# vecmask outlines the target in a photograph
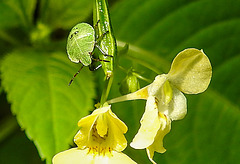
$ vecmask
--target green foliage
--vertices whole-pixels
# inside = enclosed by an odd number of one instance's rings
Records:
[[[62,150],[66,149],[72,142],[71,142],[74,135],[78,129],[77,124],[79,118],[85,116],[92,107],[92,101],[91,99],[95,94],[92,81],[92,76],[86,71],[82,71],[82,78],[76,79],[74,86],[70,87],[67,86],[68,82],[71,77],[71,72],[76,71],[71,66],[71,62],[67,60],[65,54],[61,52],[48,53],[39,51],[29,50],[25,50],[15,51],[8,55],[2,63],[1,71],[2,70],[3,85],[8,95],[8,99],[12,104],[12,112],[17,115],[18,121],[21,127],[25,129],[29,138],[32,139],[37,147],[42,158],[47,158],[49,162],[53,155]],[[84,82],[88,80],[88,84]]]
[[[3,22],[1,21],[0,27],[10,27],[13,25],[18,25],[18,24],[25,27],[25,28],[29,28],[33,20],[35,7],[37,1],[35,0],[18,0],[20,1],[13,0],[10,0],[6,1],[1,1],[0,3],[0,7],[1,11],[0,20],[3,20]]]
[[[91,12],[92,4],[86,1],[79,1],[77,4],[69,1],[45,1],[12,0],[8,1],[1,1],[0,4],[1,13],[0,18],[1,22],[0,27],[1,66],[1,86],[7,94],[8,101],[11,103],[11,109],[21,127],[26,133],[29,139],[33,140],[42,159],[46,159],[47,163],[51,163],[51,157],[58,152],[66,149],[73,144],[72,139],[78,129],[77,124],[78,120],[88,114],[93,108],[93,99],[95,95],[93,76],[89,71],[85,70],[81,71],[81,78],[76,79],[73,86],[68,87],[68,83],[80,66],[70,62],[65,51],[66,35],[64,31],[60,36],[64,35],[64,40],[60,40],[52,37],[54,35],[59,35],[58,29],[71,27],[88,16]],[[20,152],[5,148],[11,145],[11,140],[6,140],[16,128],[9,128],[13,125],[14,120],[4,119],[0,124],[6,125],[2,131],[0,140],[5,146],[0,150],[14,155]],[[31,156],[31,149],[17,148],[26,153],[22,156]],[[79,9],[76,11],[71,10],[66,10],[67,4]],[[81,17],[73,17],[74,14],[81,15]],[[1,105],[1,110],[6,110],[4,106]],[[16,157],[17,163],[22,163]],[[10,163],[15,163],[13,159]],[[4,162],[5,156],[2,156]],[[37,160],[31,163],[37,163]]]
[[[153,80],[156,74],[143,66],[150,68],[158,73],[168,72],[172,60],[179,51],[192,47],[204,50],[212,63],[213,75],[210,87],[207,91],[199,95],[188,95],[188,113],[185,119],[173,122],[171,132],[164,138],[164,145],[167,150],[164,154],[155,153],[154,160],[160,163],[176,163],[180,164],[193,163],[221,163],[235,163],[240,160],[239,154],[240,150],[240,100],[239,96],[240,92],[239,84],[240,54],[239,40],[240,36],[240,14],[239,10],[240,0],[182,0],[178,1],[150,0],[142,2],[135,0],[119,0],[110,7],[113,29],[116,39],[129,43],[129,50],[127,55],[119,55],[119,64],[127,69],[132,67],[146,77]],[[77,121],[88,113],[93,107],[92,99],[96,97],[96,92],[102,89],[102,78],[97,79],[97,87],[95,88],[93,76],[87,69],[83,69],[70,87],[66,85],[80,66],[71,62],[67,57],[65,46],[68,32],[64,31],[60,33],[61,37],[54,40],[52,36],[59,29],[69,29],[79,22],[88,22],[92,12],[92,1],[86,0],[71,1],[65,0],[54,1],[50,0],[35,1],[27,0],[0,1],[0,59],[4,57],[1,61],[1,88],[6,92],[12,111],[21,127],[35,144],[41,157],[46,159],[49,164],[52,156],[58,152],[66,149],[72,144],[73,138],[78,128]],[[144,111],[145,101],[138,100],[136,101],[113,104],[112,109],[120,119],[126,123],[129,129],[126,135],[129,143],[136,133],[140,125],[139,121]],[[23,145],[14,144],[27,142],[22,136],[9,139],[0,139],[1,146],[0,151],[6,154],[18,154],[16,161],[13,159],[7,163],[24,163],[28,160],[19,160],[32,156],[32,149],[28,149]],[[147,158],[145,150],[135,150],[128,146],[125,152],[138,163],[150,163]],[[118,68],[115,73],[113,84],[110,94],[110,98],[120,96],[118,83],[126,77]],[[42,24],[47,32],[42,33],[41,42],[35,41],[39,30],[38,24]],[[140,81],[141,88],[149,83]],[[34,41],[29,37],[34,31]],[[93,74],[101,75],[101,70]],[[23,151],[16,151],[14,147]],[[39,163],[32,159],[32,163]],[[1,110],[5,110],[1,105]],[[25,150],[29,154],[24,154]]]
[[[213,70],[213,75],[210,87],[205,93],[197,96],[192,95],[188,96],[188,113],[186,118],[180,121],[173,122],[172,129],[170,133],[164,139],[167,152],[163,154],[155,154],[154,160],[160,163],[192,163],[193,159],[195,163],[234,163],[240,159],[238,155],[240,143],[237,138],[240,138],[240,101],[239,97],[240,89],[238,86],[240,79],[237,72],[240,69],[239,60],[240,15],[239,10],[240,1],[212,0],[186,1],[166,1],[150,0],[143,3],[139,3],[135,0],[124,0],[115,5],[112,11],[112,20],[116,38],[142,48],[151,54],[159,54],[159,57],[169,61],[169,67],[172,60],[178,52],[186,48],[191,47],[202,49],[208,56],[212,64]],[[120,118],[124,120],[129,127],[129,131],[139,127],[139,123],[142,113],[138,114],[139,111],[143,112],[144,108],[142,105],[136,105],[140,101],[130,104],[126,102],[115,104],[113,108]],[[140,152],[129,148],[126,153],[133,154],[133,159],[140,163],[148,163],[144,150],[140,156]],[[148,55],[146,60],[150,61],[152,59],[152,67],[158,63],[158,68],[164,72],[168,72],[168,68],[162,67],[166,63],[152,58]],[[146,70],[146,76],[153,78],[155,75],[150,74]],[[129,132],[129,140],[133,139],[132,132]],[[133,56],[142,58],[144,54]],[[126,61],[123,59],[121,65]],[[128,116],[124,113],[129,112]],[[128,118],[131,114],[131,119]]]
[[[99,44],[101,48],[107,55],[111,55],[111,57],[107,57],[106,55],[99,54],[99,58],[104,61],[101,61],[102,68],[104,72],[107,79],[110,79],[107,83],[112,81],[113,71],[115,64],[114,62],[117,54],[116,40],[112,29],[112,25],[110,16],[109,12],[108,1],[106,0],[92,0],[94,1],[93,10],[93,21],[95,25],[98,22],[97,30],[96,31],[99,38],[105,34],[106,34],[102,39],[100,43]],[[101,99],[101,103],[105,103],[102,100],[106,99],[102,97]],[[106,62],[103,60],[106,60],[110,62]],[[103,92],[103,96],[104,94],[106,92]],[[112,86],[110,85],[109,85],[107,86]],[[108,95],[108,94],[109,93],[105,94]]]
[[[48,25],[53,28],[62,28],[66,29],[68,28],[72,28],[75,24],[85,20],[89,15],[92,11],[92,1],[86,0],[77,0],[79,1],[73,0],[42,0],[40,3],[40,10],[41,16],[40,21]]]

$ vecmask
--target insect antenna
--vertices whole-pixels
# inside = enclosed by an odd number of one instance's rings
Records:
[[[70,81],[68,85],[69,86],[70,86],[76,76],[79,74],[81,70],[84,66],[83,64],[78,71],[73,77]]]

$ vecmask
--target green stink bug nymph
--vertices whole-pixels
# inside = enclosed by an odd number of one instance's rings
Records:
[[[94,28],[90,25],[86,23],[80,23],[76,25],[75,25],[70,32],[67,42],[67,52],[69,59],[73,62],[78,63],[82,63],[82,66],[79,70],[73,77],[69,83],[69,85],[71,84],[73,80],[81,70],[83,67],[83,66],[87,66],[91,65],[92,61],[93,60],[98,61],[102,61],[99,59],[95,59],[92,57],[93,53],[95,47],[97,47],[103,55],[107,56],[111,56],[103,52],[99,46],[97,45],[98,41],[95,40],[99,38],[95,38],[95,32]],[[108,62],[108,61],[103,60],[103,61]],[[106,33],[101,37],[102,38]]]
[[[86,66],[90,65],[92,60],[91,59],[89,52],[92,52],[94,48],[95,40],[95,33],[94,28],[90,25],[86,23],[80,23],[78,24],[72,28],[68,37],[67,44],[67,52],[69,59],[73,62],[77,63],[81,62],[84,66]]]

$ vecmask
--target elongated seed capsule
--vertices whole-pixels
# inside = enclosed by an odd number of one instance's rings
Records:
[[[93,16],[94,24],[98,24],[96,32],[97,37],[99,38],[104,35],[105,35],[100,41],[99,45],[100,47],[107,55],[103,55],[102,53],[99,53],[99,58],[102,60],[106,60],[110,62],[101,62],[106,78],[113,76],[114,62],[117,53],[117,49],[115,37],[114,37],[109,14],[108,8],[108,4],[106,0],[94,0],[94,10]]]

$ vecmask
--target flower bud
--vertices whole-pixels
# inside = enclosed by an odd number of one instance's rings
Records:
[[[119,90],[122,95],[123,95],[137,91],[139,88],[140,90],[140,85],[138,79],[134,74],[130,73],[129,73],[125,79],[121,82]]]

